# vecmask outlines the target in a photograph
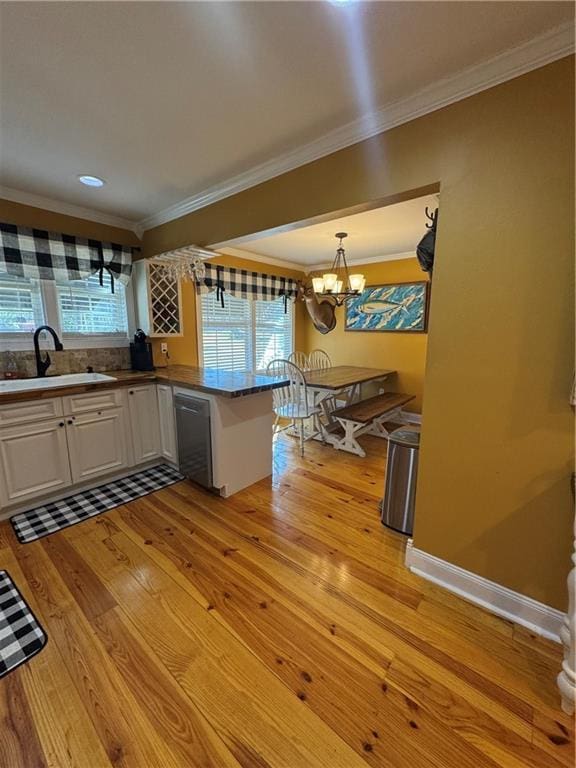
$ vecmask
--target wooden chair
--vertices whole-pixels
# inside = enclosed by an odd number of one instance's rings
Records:
[[[333,367],[330,356],[323,350],[319,349],[315,349],[308,355],[308,370],[325,370]],[[336,402],[335,398],[331,397],[328,400],[331,409],[336,408]]]
[[[294,351],[289,355],[287,359],[298,367],[301,371],[305,371],[309,369],[309,365],[308,356],[303,352],[298,351]]]
[[[273,390],[273,406],[276,417],[273,430],[277,432],[280,419],[288,419],[291,425],[299,422],[300,454],[304,456],[304,442],[321,433],[321,426],[319,420],[320,409],[316,406],[311,405],[309,401],[306,382],[301,369],[289,360],[277,359],[270,362],[267,368],[267,375],[287,379],[289,383],[285,386]],[[304,421],[312,418],[314,427],[313,431],[305,437]]]
[[[311,352],[308,357],[308,370],[324,370],[332,367],[332,362],[330,357],[324,350],[316,349]]]

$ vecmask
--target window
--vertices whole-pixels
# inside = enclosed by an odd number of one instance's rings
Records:
[[[126,306],[125,287],[119,283],[115,283],[113,294],[110,289],[109,280],[105,280],[103,286],[100,285],[99,276],[95,274],[83,280],[56,283],[57,299],[60,316],[60,325],[63,335],[110,334],[126,336],[128,327]]]
[[[29,333],[44,322],[44,313],[39,281],[0,273],[0,334]]]
[[[13,276],[6,273],[0,273],[0,348],[19,349],[32,348],[32,333],[38,325],[47,324],[53,327],[61,338],[68,339],[67,348],[104,345],[120,346],[128,344],[128,311],[131,306],[129,290],[117,281],[114,286],[115,292],[111,293],[109,280],[104,279],[104,285],[100,286],[97,273],[83,280],[62,282],[42,281]]]
[[[271,360],[280,357],[286,358],[293,349],[293,303],[289,301],[285,314],[283,297],[273,301],[254,301],[225,295],[225,305],[223,309],[214,292],[202,295],[200,302],[199,342],[202,355],[202,365],[207,368],[217,368],[238,371],[264,371]]]
[[[265,370],[267,366],[273,359],[280,358],[286,359],[293,350],[292,316],[293,310],[293,302],[288,301],[286,314],[284,310],[284,298],[273,301],[260,301],[248,302],[254,306],[254,343],[255,361],[254,370]]]

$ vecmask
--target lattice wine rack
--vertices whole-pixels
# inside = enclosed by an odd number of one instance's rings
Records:
[[[168,275],[161,265],[151,260],[147,264],[148,299],[150,323],[150,336],[182,336],[181,306],[181,289],[179,281]]]

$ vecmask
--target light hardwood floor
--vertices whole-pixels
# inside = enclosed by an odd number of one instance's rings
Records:
[[[199,766],[258,768],[353,768],[367,765],[394,768],[555,768],[574,765],[572,722],[559,708],[555,679],[561,660],[560,648],[412,576],[403,566],[405,539],[381,527],[376,507],[383,486],[383,441],[363,437],[369,457],[362,459],[308,442],[304,460],[299,458],[296,442],[284,435],[276,439],[274,483],[262,482],[225,501],[183,482],[33,544],[19,546],[8,523],[0,524],[0,567],[8,570],[49,634],[48,644],[37,657],[0,681],[0,768],[111,768],[192,768]]]

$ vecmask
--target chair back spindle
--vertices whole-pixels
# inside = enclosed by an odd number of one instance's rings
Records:
[[[332,367],[332,362],[330,356],[323,350],[319,349],[315,349],[308,355],[308,370],[324,370]]]
[[[293,363],[285,359],[277,359],[270,362],[267,368],[267,375],[279,378],[284,378],[288,380],[288,385],[273,390],[273,403],[275,409],[280,408],[286,409],[289,413],[292,408],[296,414],[299,412],[299,405],[308,402],[307,397],[307,388],[305,379],[301,369]]]
[[[294,364],[303,371],[309,370],[309,365],[308,356],[304,352],[298,351],[294,351],[287,357],[288,361]]]

